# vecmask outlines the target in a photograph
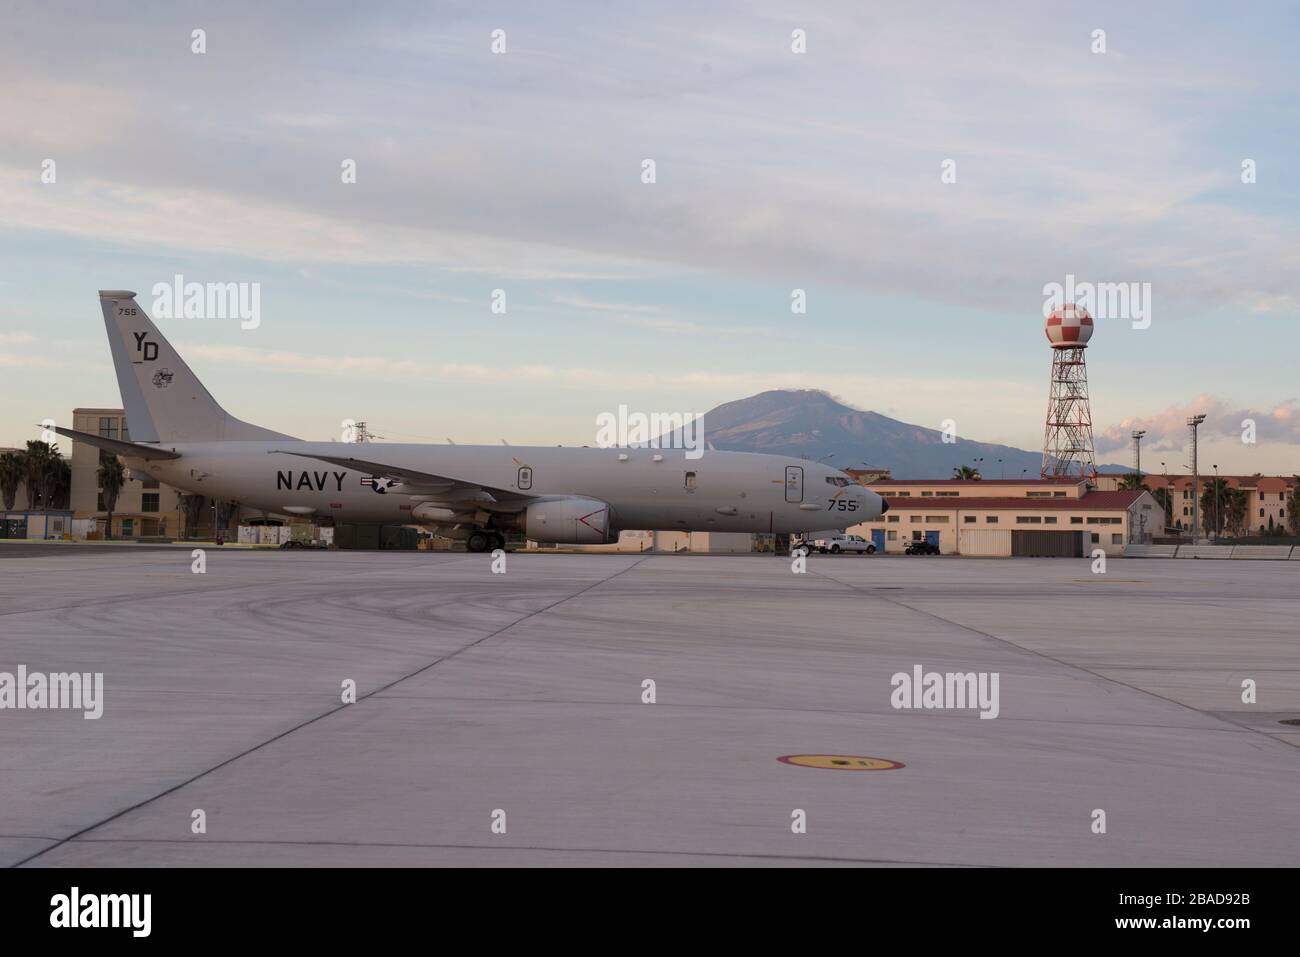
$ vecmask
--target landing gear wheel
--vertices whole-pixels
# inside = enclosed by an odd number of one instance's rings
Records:
[[[494,550],[501,549],[503,550],[505,545],[505,540],[503,535],[499,533],[492,533],[490,548]]]
[[[489,545],[489,536],[485,533],[476,531],[470,534],[466,540],[466,545],[467,551],[474,553],[480,553],[486,551]]]

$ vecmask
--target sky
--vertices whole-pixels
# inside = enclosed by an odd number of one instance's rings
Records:
[[[256,329],[224,317],[157,319],[216,398],[235,416],[308,439],[338,437],[343,419],[365,420],[385,440],[590,445],[602,411],[697,412],[771,388],[822,388],[850,405],[973,439],[1041,449],[1050,357],[1042,330],[1045,285],[1087,281],[1149,290],[1148,319],[1099,314],[1087,355],[1099,461],[1128,461],[1128,431],[1145,427],[1144,467],[1186,470],[1186,415],[1205,411],[1200,462],[1243,474],[1300,472],[1300,291],[1300,89],[1294,79],[1300,16],[1296,3],[655,3],[3,3],[0,70],[0,445],[21,445],[45,418],[69,425],[73,406],[120,406],[95,290],[134,289],[150,311],[156,283],[256,283],[261,303]]]

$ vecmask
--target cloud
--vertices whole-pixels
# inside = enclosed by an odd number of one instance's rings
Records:
[[[1236,116],[1242,102],[1267,102],[1284,61],[1193,30],[1168,32],[1165,13],[1112,30],[1112,54],[1090,56],[1086,32],[1048,8],[1002,17],[994,31],[984,10],[899,8],[885,21],[853,3],[831,4],[800,15],[811,36],[807,58],[790,55],[788,15],[780,5],[758,2],[711,11],[667,3],[631,36],[624,15],[611,8],[566,18],[515,7],[510,54],[492,57],[485,39],[498,14],[468,10],[452,16],[399,7],[364,20],[339,9],[308,24],[273,9],[230,11],[258,27],[198,58],[166,36],[175,26],[129,17],[48,22],[36,46],[56,45],[62,60],[49,64],[19,48],[0,68],[0,82],[30,78],[51,108],[39,128],[61,157],[58,188],[40,185],[30,165],[13,165],[0,182],[8,224],[116,241],[316,262],[430,264],[444,269],[546,279],[643,276],[667,270],[841,286],[999,310],[1036,303],[1042,284],[1070,272],[1118,281],[1151,281],[1162,308],[1232,305],[1294,312],[1290,291],[1300,262],[1300,229],[1287,206],[1251,203],[1219,154],[1224,131],[1187,117],[1188,101],[1200,117]],[[122,37],[165,55],[157,70],[113,70]],[[958,163],[958,183],[941,185],[939,161],[952,156]],[[342,157],[358,159],[358,184],[338,182]],[[655,186],[638,181],[645,156],[659,163]],[[1133,48],[1158,25],[1162,44]],[[5,127],[18,136],[31,115]],[[87,103],[115,105],[98,117]]]
[[[1100,433],[1095,440],[1098,453],[1131,447],[1131,431],[1146,430],[1142,448],[1156,450],[1183,449],[1190,443],[1190,433],[1187,418],[1204,413],[1207,418],[1199,428],[1199,435],[1204,440],[1225,437],[1241,439],[1247,420],[1255,423],[1256,438],[1259,443],[1300,443],[1300,400],[1286,399],[1267,409],[1256,409],[1236,406],[1229,401],[1208,395],[1202,395],[1181,406],[1172,406],[1153,416],[1128,418]]]

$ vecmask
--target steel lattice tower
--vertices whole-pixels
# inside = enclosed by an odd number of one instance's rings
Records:
[[[1046,324],[1046,331],[1053,353],[1049,399],[1046,418],[1041,478],[1069,477],[1096,481],[1096,467],[1086,365],[1086,349],[1093,330],[1092,319],[1084,309],[1067,304],[1051,312]]]

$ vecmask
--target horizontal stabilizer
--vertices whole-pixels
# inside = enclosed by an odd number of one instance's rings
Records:
[[[59,434],[80,442],[126,457],[142,459],[176,459],[181,457],[179,453],[150,445],[144,445],[132,442],[106,438],[93,434],[56,426],[52,429]]]

